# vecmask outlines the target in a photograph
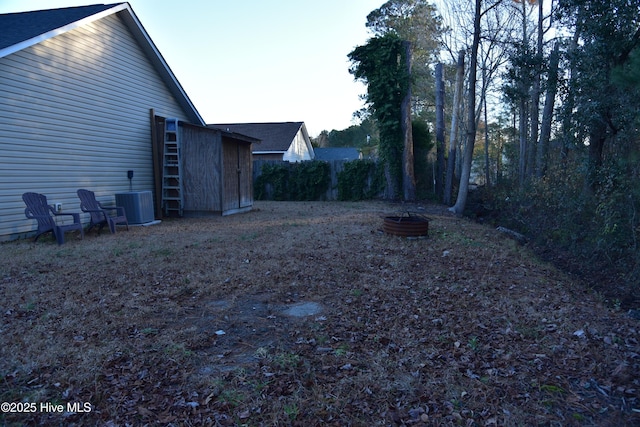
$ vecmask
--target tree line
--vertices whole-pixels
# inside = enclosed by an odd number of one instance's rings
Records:
[[[349,53],[352,75],[367,84],[365,109],[357,113],[368,127],[375,126],[378,159],[384,166],[389,198],[416,199],[416,175],[411,122],[426,122],[435,135],[434,160],[434,197],[459,215],[468,210],[469,183],[481,184],[482,190],[472,195],[474,210],[491,213],[493,218],[534,237],[543,245],[567,251],[587,265],[611,272],[620,286],[627,284],[626,298],[639,300],[640,265],[638,252],[640,185],[640,3],[636,0],[462,0],[431,3],[426,0],[390,0],[369,14],[366,21],[372,38]]]

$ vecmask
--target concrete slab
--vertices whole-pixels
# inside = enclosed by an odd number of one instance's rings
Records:
[[[284,314],[289,316],[296,317],[303,317],[316,315],[322,311],[322,307],[320,304],[313,302],[306,302],[304,303],[299,303],[295,304],[284,310]]]

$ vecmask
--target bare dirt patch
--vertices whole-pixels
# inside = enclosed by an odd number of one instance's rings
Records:
[[[226,217],[167,220],[153,227],[138,227],[112,235],[89,233],[82,242],[72,237],[60,248],[52,240],[11,242],[0,245],[3,261],[0,271],[1,317],[0,401],[38,404],[35,413],[1,412],[2,425],[462,425],[640,425],[640,322],[534,256],[531,252],[493,229],[451,216],[443,207],[364,202],[257,202],[253,212]],[[411,239],[381,233],[383,218],[410,210],[430,216],[429,238]],[[91,412],[72,412],[67,403],[90,402]],[[63,404],[64,413],[46,413],[40,403]]]

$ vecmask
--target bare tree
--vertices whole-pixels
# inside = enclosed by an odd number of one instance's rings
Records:
[[[467,28],[471,27],[463,20],[473,16],[473,33],[464,37],[449,35],[448,40],[456,45],[472,37],[473,42],[470,48],[471,53],[465,106],[467,117],[464,130],[465,134],[457,200],[451,210],[457,213],[462,213],[465,205],[469,186],[475,141],[475,136],[489,89],[500,68],[505,62],[505,56],[502,46],[501,34],[505,26],[504,22],[509,22],[509,15],[501,14],[498,7],[502,4],[503,0],[480,0],[475,2],[472,14],[466,7],[472,3],[465,1],[447,3],[447,9],[445,23],[458,22],[458,28]],[[483,76],[479,99],[477,99],[477,75],[480,65],[483,71]],[[447,169],[447,180],[453,181],[452,168]],[[450,149],[449,164],[453,164],[452,154]],[[445,198],[450,187],[446,182]],[[458,65],[463,56],[458,52]],[[452,124],[452,139],[456,133]],[[453,55],[452,48],[447,48],[448,52]],[[452,117],[456,115],[454,106]],[[458,66],[459,71],[463,68]]]
[[[462,214],[465,208],[468,191],[469,181],[473,156],[473,150],[475,141],[476,125],[475,111],[476,97],[477,62],[481,28],[480,28],[482,12],[482,0],[475,0],[473,43],[472,41],[469,73],[468,110],[466,140],[464,151],[459,190],[456,203],[450,210],[457,214]]]
[[[537,145],[536,162],[536,175],[541,178],[544,174],[546,169],[548,148],[550,139],[553,113],[558,81],[559,55],[559,43],[556,43],[550,56],[549,63],[549,67],[547,83],[547,88],[540,132],[540,138]]]
[[[445,29],[441,36],[444,51],[442,55],[450,57],[449,61],[456,65],[456,76],[454,94],[450,111],[445,111],[445,116],[450,113],[450,124],[449,145],[443,202],[448,205],[452,205],[452,194],[456,179],[459,179],[462,161],[459,153],[463,150],[464,142],[462,136],[465,132],[465,120],[460,118],[466,110],[465,84],[467,80],[468,67],[465,67],[465,58],[469,49],[468,41],[473,38],[472,27],[474,12],[473,3],[466,0],[451,1],[445,0],[434,0],[442,17],[442,23]]]
[[[508,62],[507,41],[511,39],[515,22],[513,15],[509,13],[503,2],[498,2],[495,7],[489,10],[483,17],[481,41],[479,48],[478,65],[482,71],[481,89],[478,107],[476,113],[476,128],[479,124],[482,110],[484,113],[484,139],[485,181],[487,185],[491,185],[491,159],[489,155],[490,144],[489,127],[489,121],[497,119],[495,112],[496,98],[490,99],[490,93],[499,91],[495,84],[500,82],[498,76]]]
[[[437,197],[440,198],[443,196],[443,182],[445,162],[444,149],[444,138],[445,140],[444,131],[445,127],[444,114],[444,79],[443,64],[438,62],[435,69],[436,87],[436,148],[437,162],[435,182],[435,189]]]
[[[543,22],[544,18],[543,9],[543,0],[532,0],[531,4],[538,3],[537,36],[536,51],[533,66],[534,72],[531,90],[530,117],[530,139],[528,142],[527,165],[526,170],[528,175],[532,175],[535,169],[537,144],[539,136],[540,116],[541,80],[543,69],[543,43],[544,39]]]
[[[458,133],[458,118],[462,108],[462,96],[464,80],[465,54],[465,50],[458,51],[458,57],[456,71],[456,78],[451,118],[451,128],[449,142],[449,153],[447,163],[444,195],[443,200],[445,204],[450,205],[452,194],[457,149]]]
[[[462,159],[459,167],[453,167],[460,158],[458,152],[465,153],[469,130],[467,119],[458,125],[458,114],[462,109],[469,115],[468,109],[472,108],[471,112],[475,118],[474,123],[477,130],[486,105],[485,123],[495,118],[496,108],[492,108],[497,102],[496,98],[487,99],[499,82],[498,77],[508,58],[506,47],[514,32],[517,21],[510,6],[511,2],[504,0],[484,0],[480,30],[478,52],[476,59],[477,67],[482,70],[482,78],[480,82],[476,82],[478,89],[473,107],[469,103],[470,97],[468,91],[463,98],[462,91],[463,83],[456,78],[456,88],[459,97],[454,93],[454,99],[451,111],[451,127],[449,153],[445,183],[444,202],[451,205],[451,193],[456,175],[461,176],[462,163],[467,160]],[[443,36],[445,50],[457,65],[457,77],[464,74],[464,57],[472,49],[466,44],[475,35],[469,31],[475,18],[474,3],[465,0],[453,1],[437,1],[443,11],[443,22],[450,31]],[[489,135],[485,133],[485,155],[486,175],[490,167],[490,161],[486,160],[488,153]],[[464,142],[457,141],[459,132],[465,135]],[[467,90],[472,87],[470,75],[467,79]],[[460,186],[468,186],[467,182]],[[476,70],[476,75],[480,70]]]

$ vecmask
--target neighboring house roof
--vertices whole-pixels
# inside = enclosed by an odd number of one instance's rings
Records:
[[[273,122],[269,123],[244,123],[222,124],[209,124],[208,127],[221,129],[221,130],[249,136],[261,140],[260,144],[254,146],[252,151],[254,155],[263,156],[282,156],[281,160],[298,162],[299,161],[312,160],[314,157],[314,150],[304,122]]]
[[[128,3],[115,3],[117,4],[96,5],[5,14],[0,15],[0,58],[4,57],[41,42],[112,14],[119,13],[126,25],[140,45],[178,102],[189,115],[193,123],[204,125],[204,121],[142,25]]]
[[[274,123],[246,123],[224,124],[211,124],[207,126],[223,129],[222,130],[241,134],[253,137],[261,140],[260,146],[256,147],[261,152],[286,152],[290,146],[298,132],[304,124],[304,122],[278,122]]]
[[[351,147],[329,147],[325,148],[314,148],[315,156],[315,160],[323,160],[327,161],[334,160],[355,160],[360,158],[360,152],[357,148]]]

